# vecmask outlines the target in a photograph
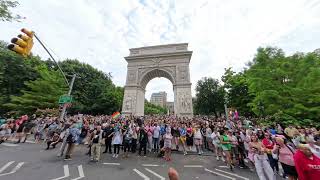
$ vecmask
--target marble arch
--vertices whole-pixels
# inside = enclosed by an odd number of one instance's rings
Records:
[[[128,62],[127,71],[126,84],[124,88],[124,96],[122,108],[122,114],[128,115],[143,116],[144,114],[144,109],[145,89],[150,80],[157,77],[163,77],[169,79],[173,85],[174,97],[174,111],[176,116],[183,117],[193,117],[193,111],[189,65],[193,51],[188,51],[188,43],[181,43],[179,44],[172,44],[134,48],[130,49],[130,55],[124,58]]]

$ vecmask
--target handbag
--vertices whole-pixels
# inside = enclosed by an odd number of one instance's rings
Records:
[[[278,153],[273,153],[272,151],[272,158],[276,160],[280,159],[279,158],[279,157]]]

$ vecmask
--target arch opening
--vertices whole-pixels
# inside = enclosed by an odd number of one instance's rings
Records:
[[[153,79],[158,77],[160,78],[162,77],[168,79],[170,82],[171,80],[172,85],[176,84],[175,83],[175,81],[173,77],[170,73],[165,70],[161,69],[154,69],[152,70],[151,70],[145,73],[141,79],[140,84],[141,88],[146,89],[147,84]]]

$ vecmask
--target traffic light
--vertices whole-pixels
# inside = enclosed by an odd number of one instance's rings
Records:
[[[17,53],[25,57],[29,55],[33,46],[33,38],[34,32],[28,30],[24,28],[20,30],[26,35],[21,34],[17,36],[19,37],[17,38],[12,38],[11,41],[13,44],[8,45],[8,49],[9,49],[16,52]]]

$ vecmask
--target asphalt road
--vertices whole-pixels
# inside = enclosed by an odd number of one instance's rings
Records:
[[[215,156],[206,156],[174,154],[172,162],[167,162],[160,158],[157,158],[155,154],[148,154],[147,157],[140,157],[135,154],[131,154],[127,159],[120,157],[116,159],[109,154],[102,154],[102,158],[98,163],[90,162],[90,158],[85,155],[87,149],[84,145],[77,146],[73,154],[71,161],[64,161],[63,158],[56,157],[59,148],[46,151],[44,145],[29,143],[15,145],[10,143],[5,143],[0,145],[0,180],[76,180],[80,179],[97,180],[161,180],[168,179],[167,172],[169,167],[173,167],[179,172],[181,180],[192,180],[196,179],[203,180],[231,180],[239,179],[244,180],[251,179],[253,180],[258,179],[255,172],[252,172],[246,169],[235,169],[231,171],[227,168],[223,162],[215,160]]]

